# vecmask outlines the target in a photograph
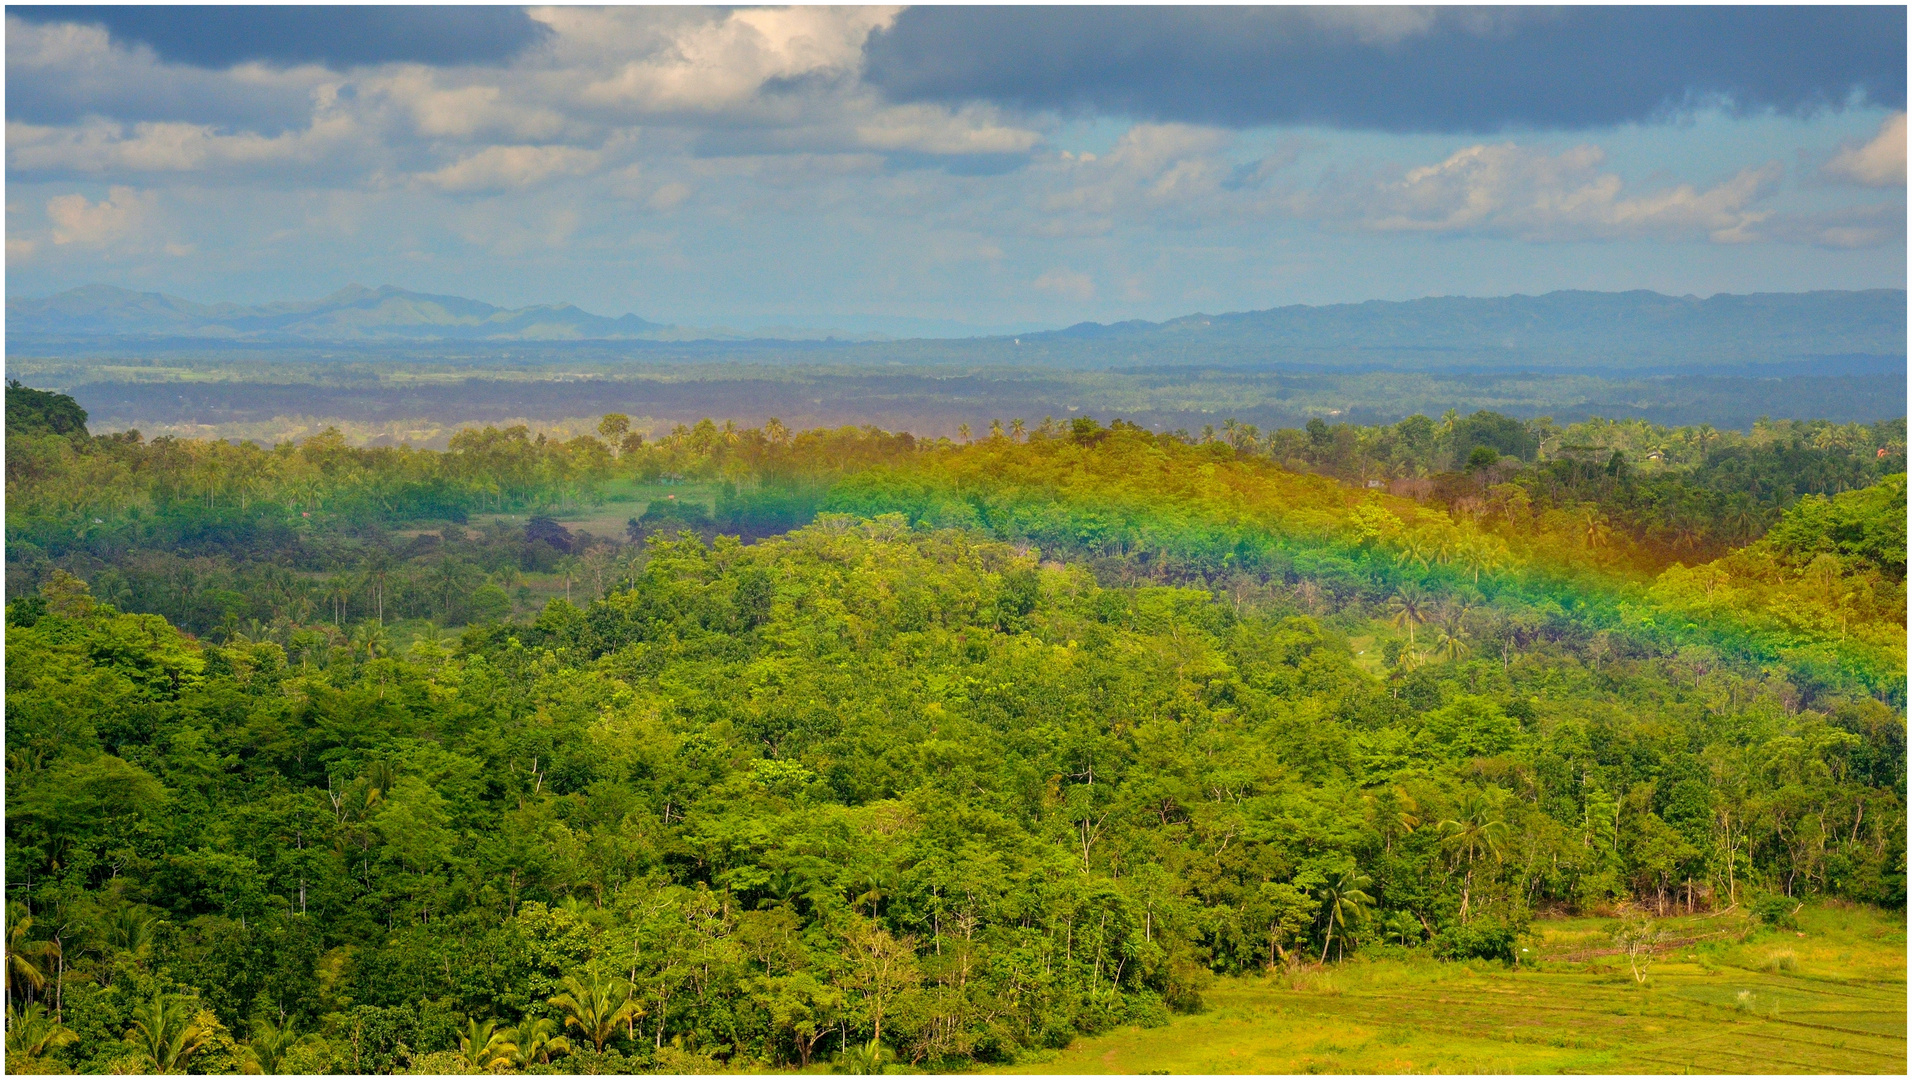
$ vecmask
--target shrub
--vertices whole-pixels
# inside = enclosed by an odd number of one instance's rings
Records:
[[[1777,929],[1797,929],[1795,915],[1800,905],[1798,901],[1782,895],[1766,895],[1753,900],[1749,905],[1753,914],[1761,924]]]
[[[1478,919],[1469,924],[1453,924],[1442,928],[1433,938],[1433,948],[1436,956],[1446,959],[1487,959],[1513,963],[1520,929],[1499,919],[1489,917]]]

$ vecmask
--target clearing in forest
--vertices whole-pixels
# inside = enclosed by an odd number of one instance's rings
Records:
[[[1816,1073],[1903,1074],[1906,1070],[1906,942],[1903,916],[1860,907],[1826,906],[1801,910],[1798,931],[1759,929],[1734,916],[1661,919],[1667,941],[1647,967],[1643,984],[1611,942],[1616,919],[1537,920],[1529,962],[1516,969],[1489,962],[1447,963],[1396,950],[1326,969],[1218,981],[1205,995],[1207,1008],[1156,1029],[1124,1027],[1002,1071],[1026,1073],[1551,1073]]]

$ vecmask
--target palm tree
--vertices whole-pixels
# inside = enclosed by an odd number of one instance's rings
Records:
[[[476,1072],[487,1072],[495,1065],[509,1063],[519,1050],[510,1038],[511,1030],[498,1028],[495,1020],[478,1021],[468,1017],[465,1029],[460,1032],[460,1055],[468,1067]]]
[[[1465,605],[1450,605],[1444,609],[1441,620],[1441,634],[1435,645],[1435,651],[1453,663],[1466,655],[1470,648],[1464,639],[1466,634],[1465,621],[1469,608]]]
[[[874,1037],[867,1046],[860,1044],[844,1051],[842,1055],[842,1066],[845,1073],[855,1075],[878,1075],[884,1071],[884,1060],[888,1053],[887,1048],[883,1047]]]
[[[75,1042],[79,1036],[46,1013],[42,1005],[33,1002],[20,1010],[9,1012],[6,1025],[5,1050],[8,1057],[23,1056],[30,1059],[42,1057],[54,1050]]]
[[[1471,899],[1471,883],[1475,862],[1483,856],[1499,857],[1507,829],[1498,800],[1479,789],[1466,793],[1456,817],[1439,822],[1439,828],[1446,837],[1446,845],[1467,859],[1460,916],[1464,925],[1468,921]]]
[[[1411,937],[1417,944],[1421,939],[1422,925],[1410,912],[1401,911],[1392,914],[1384,924],[1384,930],[1387,935],[1394,938],[1405,947]]]
[[[1391,623],[1398,628],[1405,626],[1410,634],[1410,650],[1414,645],[1414,629],[1418,625],[1426,622],[1430,597],[1418,587],[1412,584],[1403,584],[1388,603],[1388,609],[1392,614]]]
[[[1610,532],[1610,528],[1604,515],[1597,508],[1589,507],[1583,511],[1581,519],[1587,546],[1593,548],[1604,546]]]
[[[1020,418],[1016,418],[1011,420],[1010,429],[1010,436],[1013,441],[1019,442],[1023,441],[1026,429],[1026,424],[1024,420]]]
[[[390,651],[390,636],[383,624],[372,620],[364,620],[355,630],[351,636],[351,646],[354,652],[366,661],[389,655]]]
[[[126,1040],[132,1044],[139,1063],[155,1073],[166,1074],[184,1071],[190,1058],[203,1047],[211,1032],[199,1024],[196,1014],[196,1003],[180,997],[156,992],[152,998],[135,1006],[131,1014],[132,1026],[126,1033]]]
[[[387,761],[380,760],[368,764],[365,768],[362,777],[366,784],[366,805],[368,810],[382,800],[393,790],[397,781],[397,771],[395,765]]]
[[[571,603],[571,589],[573,581],[580,568],[579,560],[572,556],[566,556],[558,560],[556,567],[557,571],[563,576],[565,588],[565,597],[566,603]]]
[[[971,426],[966,422],[959,424],[957,431],[958,436],[962,443],[966,445],[971,441]]]
[[[509,1033],[517,1048],[513,1063],[520,1068],[527,1068],[535,1064],[548,1064],[552,1055],[567,1053],[572,1049],[567,1037],[559,1033],[555,1022],[548,1018],[541,1017],[528,1020]]]
[[[1372,897],[1363,891],[1371,882],[1371,878],[1356,867],[1350,867],[1333,882],[1319,890],[1327,931],[1320,956],[1323,963],[1338,928],[1345,944],[1348,924],[1359,921],[1364,906],[1373,903]],[[1344,947],[1336,955],[1345,956]]]
[[[45,965],[48,960],[59,957],[60,947],[53,941],[34,941],[28,936],[35,920],[23,903],[11,902],[6,905],[5,986],[8,1004],[10,1008],[16,992],[23,990],[30,993],[43,987],[46,981]]]
[[[252,1021],[252,1037],[246,1048],[251,1059],[250,1064],[264,1075],[278,1075],[282,1070],[288,1053],[309,1039],[311,1035],[297,1032],[293,1022],[288,1021],[282,1025],[275,1025],[269,1018],[259,1017]]]
[[[1004,429],[1001,419],[992,419],[990,423],[990,437],[992,440],[1001,439],[1004,435]]]
[[[1401,540],[1402,547],[1396,558],[1397,564],[1404,568],[1413,565],[1418,565],[1424,570],[1428,568],[1431,560],[1429,545],[1424,538],[1410,535]]]
[[[118,909],[107,923],[104,936],[107,945],[116,955],[130,961],[137,966],[145,960],[153,945],[153,929],[158,922],[157,918],[148,916],[137,905],[125,904]]]
[[[1485,536],[1469,536],[1461,545],[1460,552],[1463,560],[1473,572],[1474,582],[1478,586],[1482,570],[1492,571],[1499,566],[1499,555],[1494,546]]]
[[[616,980],[606,980],[601,973],[591,972],[588,983],[575,976],[567,976],[564,982],[566,992],[550,998],[548,1002],[564,1011],[566,1027],[576,1026],[600,1053],[605,1044],[615,1033],[616,1025],[630,1021],[643,1014],[641,1009],[631,998],[631,988],[628,983]]]

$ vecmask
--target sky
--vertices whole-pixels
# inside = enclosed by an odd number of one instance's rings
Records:
[[[6,16],[7,295],[37,296],[96,282],[220,303],[318,297],[352,283],[461,295],[507,306],[566,301],[603,314],[739,329],[784,325],[943,335],[1373,299],[1645,288],[1676,294],[1906,286],[1905,8],[514,8],[10,8]]]

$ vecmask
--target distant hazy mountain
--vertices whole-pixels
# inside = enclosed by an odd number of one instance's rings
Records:
[[[460,297],[416,293],[388,286],[373,290],[354,284],[316,301],[285,301],[256,306],[229,304],[204,305],[159,293],[135,292],[105,285],[89,285],[42,299],[7,300],[8,335],[53,338],[155,337],[243,340],[365,341],[476,340],[538,341],[656,337],[668,334],[671,328],[628,314],[614,320],[565,304],[508,309]]]
[[[1907,295],[1904,290],[1882,290],[1673,297],[1645,290],[1617,293],[1570,291],[1492,298],[1440,297],[1409,301],[1290,307],[1221,315],[1193,315],[1163,322],[1086,323],[1044,334],[1023,335],[1024,343],[1092,343],[1105,349],[1127,347],[1163,357],[1186,350],[1242,357],[1281,355],[1293,360],[1312,354],[1401,359],[1418,352],[1486,362],[1534,358],[1658,366],[1682,363],[1766,363],[1817,356],[1906,355]]]
[[[9,347],[51,356],[77,348],[164,349],[216,342],[285,345],[336,343],[375,348],[428,348],[432,343],[515,342],[569,351],[596,343],[643,342],[653,352],[668,343],[707,358],[746,347],[760,357],[787,347],[817,361],[822,347],[842,361],[1126,367],[1156,366],[1389,368],[1431,370],[1626,370],[1637,373],[1790,366],[1815,375],[1904,368],[1908,294],[1898,290],[1672,297],[1648,291],[1616,293],[1573,291],[1495,298],[1441,297],[1410,301],[1288,307],[1221,315],[1192,315],[1164,322],[1086,323],[1058,331],[963,339],[869,340],[877,336],[791,329],[754,333],[669,326],[630,315],[612,319],[565,304],[505,309],[470,299],[352,286],[318,301],[202,305],[173,297],[94,284],[47,298],[7,301]]]

